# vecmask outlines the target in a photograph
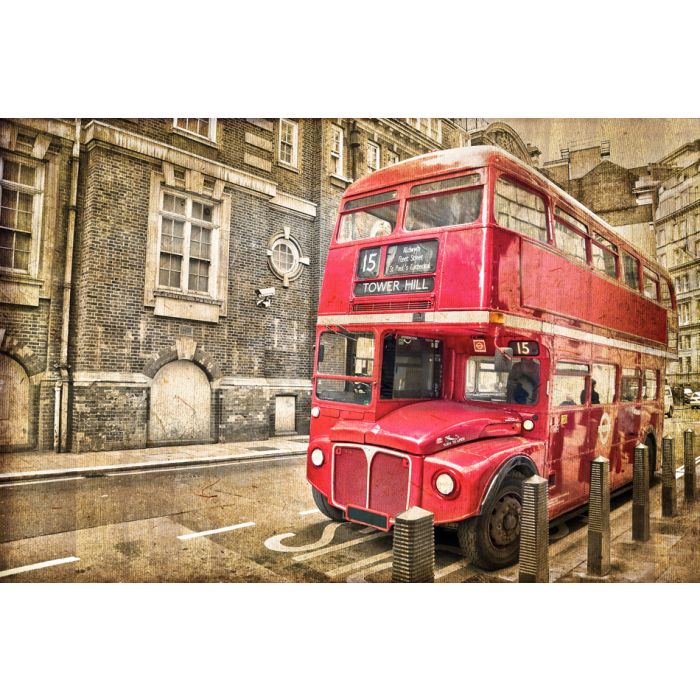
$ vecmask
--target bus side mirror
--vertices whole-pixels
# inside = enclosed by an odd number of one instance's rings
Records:
[[[495,347],[495,371],[501,373],[509,373],[512,367],[513,349],[511,348],[502,348]]]

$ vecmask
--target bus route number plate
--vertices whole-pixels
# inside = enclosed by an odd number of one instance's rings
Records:
[[[509,341],[508,346],[513,352],[513,356],[539,356],[539,346],[537,341],[527,341],[519,340],[517,341]]]

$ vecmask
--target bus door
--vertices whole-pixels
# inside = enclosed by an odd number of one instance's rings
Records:
[[[590,445],[588,434],[590,408],[587,402],[587,382],[590,366],[576,361],[557,361],[551,379],[551,397],[549,443],[550,491],[552,502],[552,515],[561,510],[566,510],[576,503],[586,500],[588,492],[588,480],[590,456]]]
[[[623,482],[623,465],[621,459],[621,450],[620,435],[618,427],[618,398],[616,394],[616,365],[611,363],[593,362],[591,368],[591,379],[589,393],[590,408],[589,427],[590,453],[591,459],[600,456],[606,457],[610,462],[610,484],[611,490]]]

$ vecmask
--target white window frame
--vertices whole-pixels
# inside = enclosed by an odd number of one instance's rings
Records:
[[[380,145],[373,141],[368,140],[366,149],[367,157],[367,169],[368,173],[374,172],[380,169],[381,165],[381,149]],[[371,161],[370,153],[372,149],[375,149],[374,164]]]
[[[31,244],[28,269],[0,267],[1,271],[38,278],[39,268],[39,258],[41,234],[45,170],[43,164],[25,156],[14,153],[8,155],[0,152],[0,193],[3,188],[12,191],[33,195],[32,208],[32,219]],[[36,180],[34,187],[4,180],[4,166],[7,161],[17,162],[34,168],[36,172]]]
[[[177,120],[183,118],[173,118],[173,128],[191,137],[210,141],[216,144],[217,118],[207,118],[209,122],[208,136],[203,136],[197,132],[178,125]],[[188,120],[192,118],[184,118]]]
[[[156,255],[156,266],[155,289],[165,291],[202,297],[215,298],[219,266],[221,208],[219,203],[211,201],[204,197],[195,196],[165,186],[160,189],[158,204],[158,231]],[[179,288],[160,285],[160,270],[162,231],[162,223],[164,217],[184,222],[183,232],[184,236]],[[197,225],[203,225],[211,227],[211,235],[210,246],[211,256],[207,288],[206,292],[194,290],[189,290],[189,270],[190,264],[191,230],[193,223]],[[181,215],[164,210],[164,197],[168,194],[185,200],[185,214]],[[208,222],[194,218],[192,214],[192,206],[195,201],[203,205],[212,207],[212,221]]]
[[[331,124],[331,148],[330,150],[331,160],[333,164],[333,174],[339,177],[344,177],[344,169],[345,165],[344,160],[344,131],[342,127],[336,124]]]
[[[295,121],[283,118],[279,118],[278,135],[278,163],[293,168],[298,168],[298,146],[299,124]],[[290,161],[284,160],[282,157],[282,142],[283,126],[291,126],[292,130],[292,143],[290,144],[292,149],[292,156]]]
[[[442,131],[442,118],[406,118],[406,122],[411,126],[431,139],[439,143],[442,143],[443,136]],[[432,135],[435,130],[436,136]]]

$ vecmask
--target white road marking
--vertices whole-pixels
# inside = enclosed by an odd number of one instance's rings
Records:
[[[247,527],[254,526],[255,522],[247,522],[206,531],[189,533],[184,535],[177,536],[178,539],[183,540],[187,540],[210,535],[234,530]]]
[[[28,480],[24,481],[5,484],[0,484],[0,488],[4,488],[16,486],[27,486],[39,484],[58,482],[82,479],[86,478],[83,476],[74,476],[76,477],[57,478],[53,479],[33,480]]]
[[[367,575],[381,571],[389,568],[392,566],[392,562],[385,562],[376,565],[365,570],[353,574],[345,580],[349,583],[367,583],[366,578]]]
[[[319,508],[316,508],[312,509],[300,512],[299,513],[300,516],[304,516],[316,513],[320,513],[321,512],[317,509]]]
[[[73,556],[65,558],[52,560],[29,565],[19,567],[7,570],[0,571],[0,578],[15,575],[21,573],[49,567],[56,566],[61,564],[75,562],[81,560],[77,557]]]
[[[357,538],[341,544],[331,546],[294,557],[294,561],[298,562],[303,561],[330,553],[348,548],[364,542],[370,541],[375,539],[389,536],[389,533],[381,531],[364,537]]]
[[[388,558],[392,557],[392,550],[389,550],[353,563],[345,565],[330,570],[325,574],[331,577],[336,577],[362,568]]]
[[[345,523],[334,522],[326,525],[319,540],[310,544],[297,546],[290,546],[280,543],[285,539],[296,536],[296,533],[286,533],[268,538],[264,543],[265,547],[273,551],[282,552],[302,552],[324,547],[332,542],[336,529]]]

